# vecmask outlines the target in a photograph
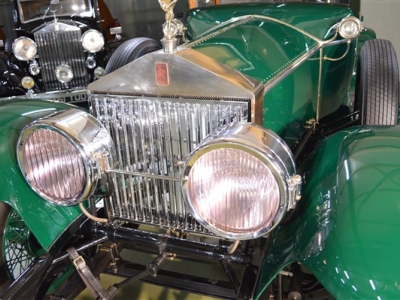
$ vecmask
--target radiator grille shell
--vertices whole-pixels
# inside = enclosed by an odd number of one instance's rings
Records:
[[[89,78],[85,62],[84,50],[81,43],[81,30],[77,27],[61,23],[51,24],[40,30],[34,34],[35,41],[37,45],[40,65],[43,82],[46,91],[60,90],[74,88],[85,88],[89,83]],[[69,65],[72,69],[74,76],[72,80],[66,84],[58,81],[55,72],[56,68],[63,64]]]
[[[114,193],[106,202],[109,215],[112,219],[119,219],[185,231],[209,234],[191,215],[184,202],[178,179],[180,175],[182,163],[197,144],[215,129],[233,121],[249,121],[249,113],[250,99],[238,101],[216,101],[185,99],[111,96],[101,95],[91,95],[92,112],[105,126],[112,136],[116,146],[119,168],[111,172]]]

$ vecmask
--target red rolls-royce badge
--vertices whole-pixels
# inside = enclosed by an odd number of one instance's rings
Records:
[[[164,62],[158,62],[155,64],[156,70],[156,81],[157,85],[167,86],[169,85],[169,81],[168,64]]]

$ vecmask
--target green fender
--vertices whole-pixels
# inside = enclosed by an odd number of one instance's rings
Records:
[[[303,197],[299,203],[293,220],[286,225],[281,226],[273,232],[273,245],[268,249],[258,283],[257,296],[261,293],[281,269],[292,262],[300,262],[311,271],[336,299],[398,299],[400,295],[400,275],[398,262],[400,242],[400,125],[391,127],[356,127],[338,132],[321,143],[299,170],[304,176]]]
[[[351,84],[349,89],[350,93],[355,93],[356,90],[357,70],[358,63],[358,59],[361,49],[365,43],[365,42],[369,40],[376,39],[376,35],[375,31],[369,28],[365,28],[361,33],[357,40],[357,44],[356,51],[357,55],[356,56],[356,60],[354,64],[353,73]]]
[[[75,107],[64,103],[51,101],[35,100],[19,100],[5,101],[0,104],[0,172],[2,175],[0,181],[0,201],[8,203],[22,218],[45,250],[49,249],[56,240],[72,221],[76,219],[81,213],[78,206],[66,207],[55,206],[44,200],[35,193],[30,187],[24,178],[19,168],[16,156],[16,146],[19,135],[24,126],[39,118],[44,117],[58,110],[62,110]]]

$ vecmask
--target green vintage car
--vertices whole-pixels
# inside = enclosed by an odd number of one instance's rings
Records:
[[[74,299],[86,286],[97,299],[112,299],[119,289],[137,280],[225,299],[391,299],[400,298],[400,275],[398,268],[400,213],[400,129],[398,125],[399,81],[397,57],[390,42],[376,38],[374,31],[363,27],[359,15],[359,1],[271,1],[225,4],[221,0],[204,7],[193,1],[183,24],[173,17],[174,1],[158,0],[166,13],[161,50],[152,51],[155,42],[147,38],[136,38],[121,45],[110,60],[106,75],[88,86],[90,113],[66,103],[29,99],[7,101],[0,103],[0,233],[0,283],[1,299]],[[102,272],[124,277],[123,281],[107,287],[97,281]]]

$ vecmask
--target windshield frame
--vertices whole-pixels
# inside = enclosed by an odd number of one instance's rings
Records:
[[[69,16],[90,17],[94,17],[94,14],[91,0],[17,0],[17,6],[21,23],[27,23],[51,17],[54,17],[53,9],[57,8],[55,15],[57,17]],[[85,8],[81,10],[76,10],[71,7],[75,4],[77,8],[79,4],[80,6],[85,5]],[[36,4],[39,9],[32,12],[33,5],[31,4]],[[31,10],[29,15],[28,10]],[[43,7],[45,9],[43,12]],[[61,10],[61,12],[56,12]],[[29,16],[34,15],[31,17]]]

